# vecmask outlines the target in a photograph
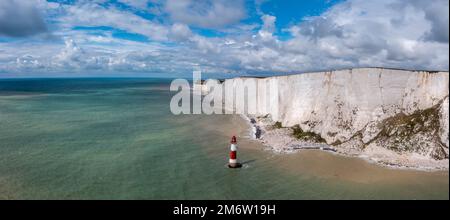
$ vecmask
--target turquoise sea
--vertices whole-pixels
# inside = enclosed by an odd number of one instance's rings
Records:
[[[287,155],[275,154],[267,150],[260,144],[248,138],[248,125],[237,115],[172,115],[169,110],[169,103],[173,94],[168,89],[170,81],[166,79],[118,78],[89,78],[85,79],[0,79],[0,199],[449,199],[449,172],[428,172],[387,169],[358,159],[339,156],[319,151],[308,151]],[[230,169],[226,167],[230,138],[237,134],[239,147],[238,158],[245,164],[242,169]]]

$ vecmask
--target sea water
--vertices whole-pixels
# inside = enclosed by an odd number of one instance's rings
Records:
[[[170,80],[164,79],[90,78],[86,79],[12,79],[0,80],[0,199],[449,199],[449,180],[448,171],[438,172],[387,169],[359,159],[340,156],[320,151],[304,151],[293,154],[275,154],[256,141],[249,139],[248,124],[237,115],[173,115],[170,111],[170,100],[174,93],[169,91]],[[240,169],[228,169],[227,164],[230,138],[233,134],[237,136],[239,145],[238,158],[245,165]]]

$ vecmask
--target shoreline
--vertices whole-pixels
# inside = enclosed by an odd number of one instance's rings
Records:
[[[277,154],[293,154],[308,150],[317,150],[346,157],[357,158],[361,159],[368,163],[377,165],[388,169],[421,171],[426,172],[436,172],[449,171],[449,159],[442,160],[440,161],[422,157],[412,154],[401,154],[385,149],[369,149],[369,151],[352,149],[341,149],[322,143],[318,143],[306,142],[296,139],[290,133],[291,128],[272,128],[274,123],[270,119],[262,120],[257,117],[252,117],[244,114],[240,114],[241,118],[247,123],[249,136],[251,139],[255,140],[264,145],[265,149]],[[260,133],[260,137],[255,137],[255,129]]]

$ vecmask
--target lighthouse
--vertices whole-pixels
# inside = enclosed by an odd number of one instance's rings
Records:
[[[228,163],[229,168],[240,168],[242,166],[241,164],[237,162],[237,141],[235,136],[233,136],[231,140],[230,150],[230,154],[229,165]]]

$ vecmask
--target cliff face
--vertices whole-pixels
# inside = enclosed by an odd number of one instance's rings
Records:
[[[317,134],[328,144],[340,148],[348,148],[359,150],[374,146],[388,149],[397,152],[404,152],[417,153],[426,157],[437,159],[448,159],[449,151],[449,97],[449,72],[430,72],[399,70],[376,68],[362,68],[347,70],[271,77],[267,78],[242,78],[254,82],[258,87],[256,116],[264,116],[269,114],[274,122],[281,122],[282,127],[292,127],[298,125],[303,131]],[[260,100],[265,96],[269,96],[270,103],[267,109],[261,108]],[[275,82],[278,93],[266,91],[270,88],[265,86],[270,81]],[[236,79],[228,79],[225,83],[235,84]],[[234,92],[225,89],[226,93]]]

